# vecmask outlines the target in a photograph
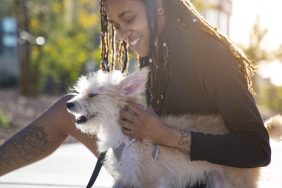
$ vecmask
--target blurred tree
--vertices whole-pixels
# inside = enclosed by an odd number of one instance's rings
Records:
[[[30,19],[28,13],[28,9],[26,5],[26,1],[24,0],[14,0],[14,5],[15,15],[17,20],[18,38],[19,39],[18,44],[18,55],[20,67],[20,76],[21,94],[24,95],[30,95],[31,91],[30,87],[31,79],[30,74],[31,76],[30,67],[30,57],[31,53],[30,38],[29,32],[30,28]]]
[[[99,41],[97,5],[90,0],[57,0],[14,0],[14,5],[16,12],[19,28],[19,38],[21,39],[19,45],[19,57],[21,64],[21,85],[23,95],[32,96],[46,88],[49,92],[58,91],[60,92],[65,91],[66,85],[71,85],[84,70],[86,62],[98,62]]]
[[[0,18],[7,16],[12,16],[13,14],[13,10],[12,12],[13,8],[13,1],[9,0],[1,0],[0,13]]]
[[[268,31],[267,28],[262,27],[260,23],[260,18],[261,17],[257,16],[254,24],[250,33],[249,38],[249,44],[247,47],[243,47],[243,48],[245,52],[254,63],[254,64],[258,64],[262,62],[263,61],[269,60],[271,57],[271,53],[268,52],[263,46],[263,41]]]
[[[257,66],[260,63],[267,61],[271,58],[271,54],[265,49],[263,45],[263,41],[268,31],[267,32],[267,28],[262,27],[260,22],[260,18],[261,17],[257,16],[251,31],[249,35],[249,43],[247,46],[239,45],[250,59],[252,60],[253,64]],[[255,74],[253,78],[253,86],[255,93],[258,89],[257,82],[257,75]]]
[[[282,63],[282,45],[280,45],[278,49],[273,53],[273,57],[276,59],[280,60]]]
[[[258,66],[261,63],[270,63],[278,59],[282,60],[282,46],[278,50],[270,51],[264,47],[263,41],[268,32],[267,28],[262,27],[260,23],[260,18],[258,15],[250,33],[250,38],[248,46],[241,46],[246,53],[248,57],[252,60],[254,64]],[[258,104],[267,108],[273,111],[279,112],[278,111],[282,112],[282,88],[274,85],[269,81],[271,80],[266,80],[262,81],[256,73],[253,80],[254,88],[257,93],[255,97]],[[260,83],[257,83],[257,80],[261,80]]]
[[[207,0],[191,0],[191,2],[195,7],[197,10],[201,12],[202,11],[210,6],[212,6],[205,1]]]
[[[41,62],[41,70],[44,77],[41,83],[43,87],[48,88],[52,84],[56,86],[53,92],[59,91],[64,91],[66,86],[74,85],[73,84],[80,74],[85,72],[86,63],[96,62],[99,63],[99,37],[99,24],[96,3],[90,0],[80,0],[76,1],[72,0],[64,0],[69,4],[63,3],[59,0],[51,2],[51,11],[48,17],[50,20],[46,22],[50,23],[49,33],[46,39],[47,41],[44,47],[44,58]]]

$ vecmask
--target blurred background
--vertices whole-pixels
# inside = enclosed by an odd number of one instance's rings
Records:
[[[0,144],[16,131],[26,125],[60,96],[66,93],[80,75],[99,69],[100,47],[99,39],[100,35],[99,4],[94,0],[0,0]],[[200,12],[209,22],[213,26],[243,49],[258,67],[257,73],[254,77],[255,99],[264,118],[274,114],[282,112],[282,27],[278,19],[282,17],[281,9],[282,2],[275,0],[194,0],[192,1]]]

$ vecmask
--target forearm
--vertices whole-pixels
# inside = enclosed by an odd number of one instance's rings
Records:
[[[259,136],[243,133],[236,133],[225,135],[206,135],[198,133],[192,133],[192,139],[193,141],[191,147],[191,160],[204,160],[208,161],[212,163],[225,165],[230,166],[243,168],[247,168],[260,167],[269,164],[270,160],[270,150],[267,143],[257,137]]]
[[[171,128],[165,128],[166,135],[163,140],[162,145],[172,147],[178,149],[185,154],[190,157],[191,160],[204,160],[212,163],[243,168],[247,168],[260,167],[269,164],[268,156],[270,152],[269,153],[268,143],[265,143],[261,140],[257,139],[257,136],[254,136],[246,134],[239,134],[217,135],[209,135],[198,133],[192,133],[188,131],[182,131]]]

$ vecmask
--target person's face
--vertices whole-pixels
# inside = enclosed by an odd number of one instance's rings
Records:
[[[107,15],[109,20],[113,25],[116,29],[121,38],[128,43],[130,48],[136,52],[139,56],[143,57],[148,55],[149,51],[149,45],[150,33],[146,13],[145,7],[142,0],[106,0],[106,7],[105,5]]]

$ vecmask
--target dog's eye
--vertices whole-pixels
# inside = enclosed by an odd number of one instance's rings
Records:
[[[89,98],[97,96],[99,94],[92,93],[88,95]]]

